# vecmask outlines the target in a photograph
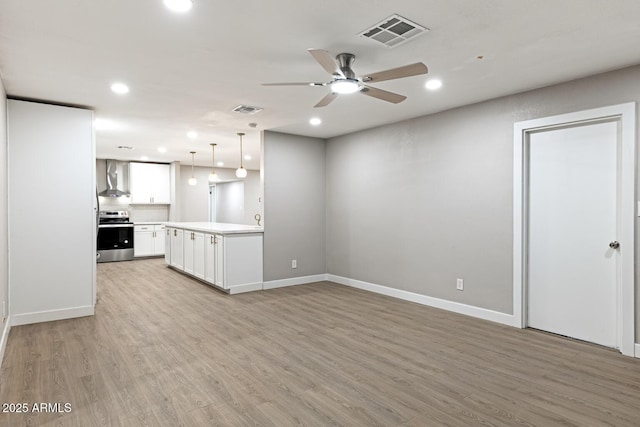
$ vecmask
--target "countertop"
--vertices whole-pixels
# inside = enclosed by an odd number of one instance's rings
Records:
[[[171,227],[188,230],[220,234],[234,234],[257,233],[263,233],[264,231],[263,226],[257,226],[237,224],[225,223],[199,222],[167,222],[163,223],[168,227]]]
[[[166,221],[133,221],[134,225],[162,225],[166,223]]]

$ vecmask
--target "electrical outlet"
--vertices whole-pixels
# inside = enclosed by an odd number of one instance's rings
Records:
[[[297,267],[297,259],[296,261],[295,259],[291,261],[291,267],[292,269],[296,269]]]
[[[464,280],[460,278],[458,278],[456,284],[456,289],[461,291],[464,290]]]

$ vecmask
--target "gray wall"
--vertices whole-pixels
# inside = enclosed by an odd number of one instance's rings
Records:
[[[263,136],[264,164],[264,221],[265,226],[264,239],[264,280],[268,281],[326,273],[325,251],[325,141],[321,139],[311,138],[266,131]],[[295,258],[298,262],[298,269],[291,269],[291,262]]]
[[[518,121],[633,101],[640,101],[640,67],[632,67],[570,82],[331,139],[327,143],[326,165],[327,217],[327,269],[328,273],[512,314],[512,261],[513,123]],[[465,278],[465,290],[461,292],[455,289],[456,278]],[[636,306],[640,306],[640,296],[636,291]]]
[[[243,223],[245,215],[244,214],[244,194],[245,186],[243,181],[234,181],[232,182],[216,184],[216,222],[232,223],[239,224]]]
[[[178,185],[179,201],[179,215],[172,221],[189,222],[205,222],[209,221],[209,187],[208,176],[211,171],[211,168],[195,166],[195,174],[197,181],[197,186],[192,186],[188,185],[188,181],[192,174],[191,165],[184,164],[180,166],[180,177]],[[253,214],[260,212],[256,195],[261,194],[260,171],[248,170],[248,176],[243,180],[245,183],[245,212],[254,212],[249,215],[240,215],[240,223],[244,224],[255,225]],[[221,180],[239,180],[235,175],[235,169],[225,168],[216,168],[216,172]]]

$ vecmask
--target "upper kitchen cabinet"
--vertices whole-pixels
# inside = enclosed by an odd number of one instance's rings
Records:
[[[129,168],[129,187],[131,194],[131,204],[171,204],[170,177],[170,165],[166,164],[142,163],[131,162]]]

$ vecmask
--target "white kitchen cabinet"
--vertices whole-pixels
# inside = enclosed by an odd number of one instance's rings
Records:
[[[205,273],[204,280],[213,285],[226,289],[224,279],[224,238],[222,235],[210,234],[205,234]]]
[[[134,256],[137,257],[153,256],[164,255],[165,251],[165,226],[161,224],[145,224],[143,225],[134,225]]]
[[[171,235],[172,231],[173,230],[168,227],[166,227],[164,231],[164,253],[165,263],[169,265],[171,264]]]
[[[211,284],[216,285],[216,267],[218,248],[217,242],[218,240],[218,236],[211,234],[205,234],[205,263],[204,280]]]
[[[258,231],[257,227],[212,223],[170,223],[169,227],[173,230],[184,231],[184,265],[181,269],[171,262],[171,266],[226,291],[231,294],[262,289],[263,281],[263,238],[262,229]]]
[[[224,236],[215,236],[216,238],[214,240],[216,246],[215,267],[216,272],[215,275],[215,285],[219,287],[224,289],[228,289],[228,283],[225,279],[225,254],[224,245],[225,241]]]
[[[185,231],[181,229],[172,228],[170,235],[170,265],[178,269],[183,270],[184,268],[184,243],[183,245]]]
[[[184,239],[184,272],[195,276],[201,279],[204,279],[205,247],[204,233],[185,230]]]
[[[170,166],[166,164],[143,163],[131,162],[129,166],[129,187],[131,195],[131,204],[171,204],[170,189]]]
[[[198,232],[194,232],[194,238],[193,242],[194,246],[194,256],[193,273],[196,277],[200,279],[204,279],[205,267],[205,237],[204,233]]]

